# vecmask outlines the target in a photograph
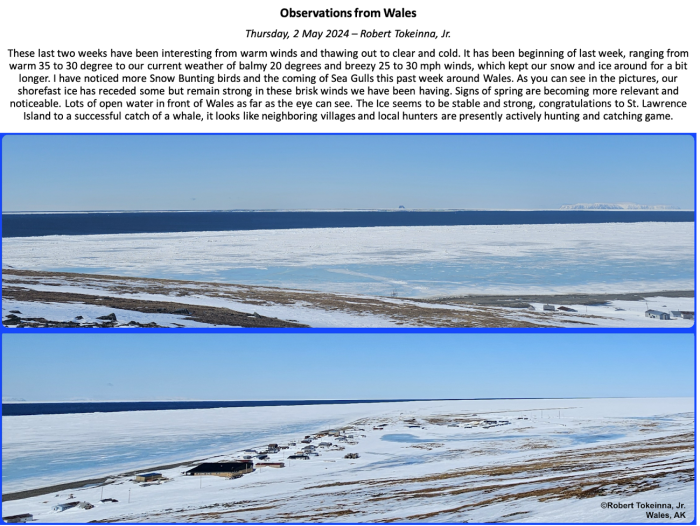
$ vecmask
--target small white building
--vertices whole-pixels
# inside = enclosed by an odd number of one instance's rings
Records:
[[[650,309],[646,311],[645,312],[645,316],[649,318],[664,320],[670,320],[670,314],[665,312]]]
[[[672,318],[681,319],[694,319],[694,312],[690,311],[684,311],[672,310],[670,313]]]
[[[550,304],[546,304],[543,306],[543,310],[546,311],[550,311],[554,312],[555,310],[555,306]]]

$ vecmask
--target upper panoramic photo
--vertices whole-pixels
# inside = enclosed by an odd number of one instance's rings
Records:
[[[373,328],[507,328],[692,327],[694,323],[695,141],[691,135],[307,135],[6,135],[2,141],[2,324],[7,327],[109,328],[114,327]]]

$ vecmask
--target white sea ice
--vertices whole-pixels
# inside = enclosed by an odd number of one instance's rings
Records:
[[[347,293],[373,293],[395,285],[403,287],[404,293],[416,296],[475,293],[636,292],[642,291],[693,289],[692,264],[694,249],[694,223],[636,223],[340,228],[72,236],[55,236],[3,239],[3,265],[19,269],[48,270],[79,269],[83,272],[151,277],[190,278],[279,285],[290,288],[308,288]],[[243,275],[235,269],[276,269],[272,276],[253,272]],[[581,275],[563,279],[561,270],[569,268]],[[459,278],[451,273],[457,266],[466,270]],[[310,268],[310,274],[297,274],[300,268]],[[484,274],[476,280],[469,269]],[[635,275],[630,277],[628,265],[635,267]],[[607,274],[597,273],[603,264]],[[295,270],[286,277],[284,269]],[[540,276],[543,265],[549,270]]]

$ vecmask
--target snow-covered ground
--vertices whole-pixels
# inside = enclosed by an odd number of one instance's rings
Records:
[[[154,322],[161,327],[213,327],[213,325],[197,322],[180,315],[153,313],[142,313],[137,311],[118,309],[103,306],[78,303],[59,303],[19,301],[8,299],[2,299],[2,313],[3,317],[13,313],[24,318],[44,318],[51,321],[66,322],[72,321],[83,324],[98,324],[104,321],[96,318],[114,313],[117,319],[116,326],[125,327],[131,322],[146,324]],[[79,315],[83,318],[76,319]]]
[[[638,223],[343,228],[33,237],[3,239],[3,266],[17,269],[62,271],[262,285],[340,293],[409,297],[451,296],[469,294],[532,294],[626,292],[694,289],[694,223]]]
[[[31,512],[39,522],[123,521],[128,522],[362,522],[379,521],[444,522],[690,522],[694,517],[694,399],[560,399],[421,402],[168,411],[3,417],[3,493],[110,474],[104,484],[3,502],[3,516]],[[269,455],[271,461],[285,461],[283,469],[261,468],[238,479],[186,477],[181,473],[202,459],[222,461],[241,457],[246,449],[265,450],[270,442],[290,447]],[[120,474],[128,469],[144,469],[181,460],[185,465],[159,470],[168,479],[158,484],[139,484]],[[300,449],[307,435],[319,454],[307,460],[290,460],[286,457]],[[94,508],[55,512],[52,506],[69,501],[88,501]],[[636,503],[683,505],[680,509],[640,509]],[[647,518],[646,511],[671,513],[669,520]],[[315,434],[331,428],[341,429],[341,437]],[[632,508],[604,508],[602,503],[631,504]],[[347,453],[357,453],[359,458],[344,458]],[[676,513],[685,512],[685,518],[673,518]],[[99,502],[103,497],[119,502]]]
[[[245,313],[293,321],[315,327],[504,327],[518,325],[564,327],[691,327],[695,320],[683,319],[659,320],[645,317],[644,312],[649,308],[669,312],[673,310],[694,311],[694,298],[669,298],[656,296],[637,301],[613,301],[606,305],[566,305],[578,312],[557,310],[553,313],[543,311],[543,303],[532,303],[535,310],[462,304],[438,303],[398,298],[384,298],[361,295],[326,294],[307,291],[212,283],[106,277],[75,274],[25,274],[6,271],[3,275],[3,286],[46,292],[84,295],[90,297],[115,297],[154,302],[166,302],[223,308]],[[3,297],[3,317],[15,310],[25,312],[54,321],[67,321],[81,315],[86,319],[103,310],[87,303],[27,302],[12,299],[7,293]],[[117,315],[119,320],[153,321],[160,325],[206,326],[177,316],[165,314],[147,314],[126,311]]]
[[[660,296],[646,298],[642,301],[613,301],[606,305],[566,305],[578,312],[559,311],[545,313],[542,303],[532,303],[534,310],[446,303],[442,304],[409,299],[363,296],[319,294],[309,291],[274,289],[211,283],[183,282],[141,279],[135,280],[104,278],[98,276],[66,275],[31,276],[3,273],[3,284],[44,292],[54,292],[104,297],[108,296],[148,301],[171,302],[224,308],[251,314],[255,312],[267,317],[294,321],[314,327],[379,327],[464,326],[505,326],[512,321],[521,321],[541,326],[566,327],[693,327],[694,320],[682,319],[660,320],[645,317],[644,312],[649,308],[669,312],[674,310],[695,311],[694,298],[668,298]],[[204,327],[208,325],[169,314],[146,314],[78,303],[26,302],[5,297],[3,299],[3,317],[14,310],[55,321],[68,321],[80,315],[87,320],[114,311],[120,321],[155,322],[159,325]]]

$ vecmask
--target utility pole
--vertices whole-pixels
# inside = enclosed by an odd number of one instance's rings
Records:
[[[131,490],[129,488],[128,503],[130,503],[130,494]]]

